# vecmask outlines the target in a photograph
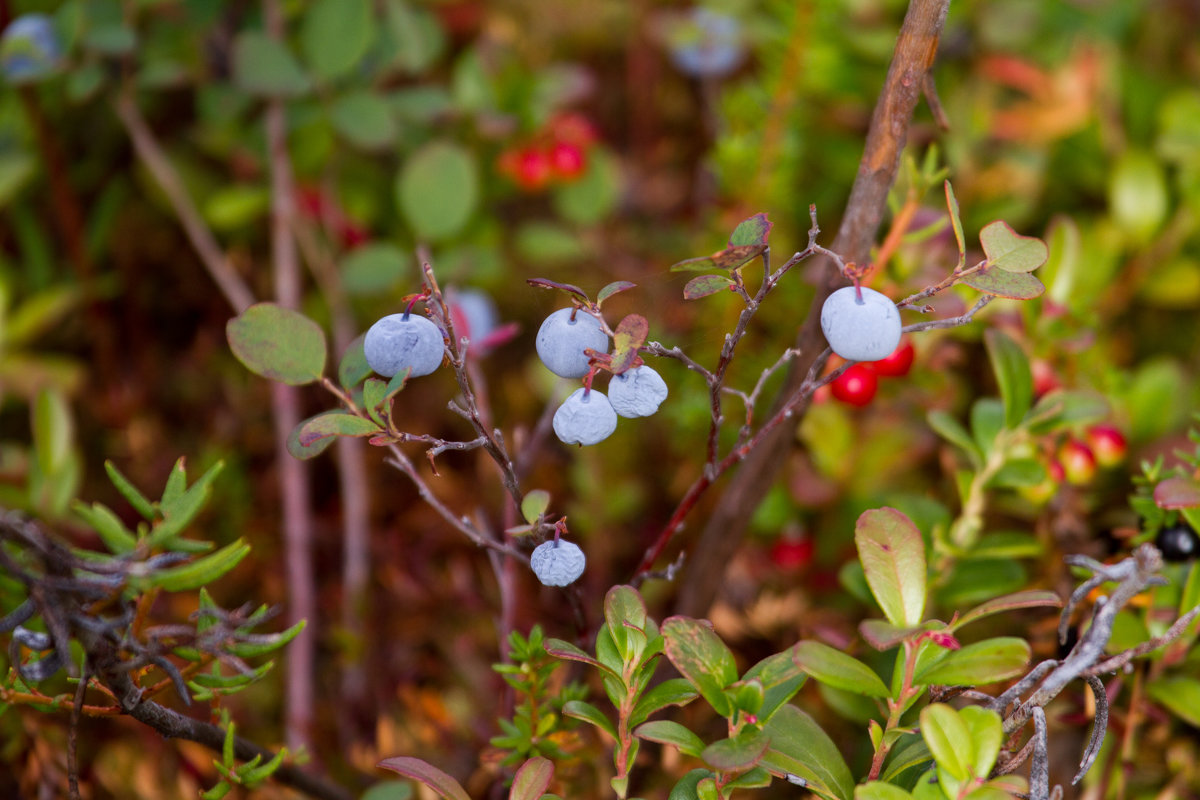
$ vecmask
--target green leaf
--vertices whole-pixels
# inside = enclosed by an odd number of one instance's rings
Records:
[[[764,788],[770,785],[772,778],[768,771],[760,767],[754,767],[754,768],[742,774],[725,784],[726,790],[739,789],[753,789]]]
[[[546,640],[544,647],[547,653],[561,659],[577,661],[593,666],[615,679],[620,680],[622,675],[574,645],[559,639],[551,638]]]
[[[387,0],[385,7],[386,27],[385,32],[390,35],[390,52],[394,53],[394,62],[406,73],[416,75],[429,69],[444,50],[446,37],[436,17],[425,8],[413,8],[411,4],[400,0]]]
[[[394,117],[391,101],[368,89],[359,89],[347,93],[337,98],[330,109],[330,118],[334,128],[349,143],[363,150],[370,151],[384,150],[395,146],[399,133],[399,127]]]
[[[509,795],[510,800],[539,800],[546,791],[554,774],[554,765],[549,759],[538,756],[534,756],[525,761],[515,774]]]
[[[311,87],[310,82],[285,44],[261,32],[248,30],[237,34],[234,40],[232,63],[234,82],[240,89],[254,95],[265,96],[295,97],[308,92]]]
[[[429,241],[440,241],[451,237],[460,232],[472,215],[478,203],[479,189],[476,165],[471,155],[459,146],[445,141],[437,140],[427,144],[407,159],[396,179],[395,192],[398,205],[417,237]]]
[[[300,434],[308,425],[321,416],[345,413],[338,410],[327,410],[305,420],[295,427],[289,435],[286,444],[289,453],[294,457],[300,460],[307,460],[318,456],[330,447],[336,441],[335,437],[327,437],[315,440],[309,445],[302,444],[300,440]]]
[[[316,76],[323,81],[330,81],[348,74],[360,62],[370,46],[375,28],[369,0],[315,0],[306,8],[300,32],[300,43],[305,59]]]
[[[1019,235],[1004,221],[996,221],[984,227],[980,233],[980,241],[989,262],[995,267],[1013,273],[1027,273],[1037,269],[1046,263],[1049,254],[1047,246],[1041,239]]]
[[[745,770],[758,764],[770,743],[770,738],[761,730],[754,728],[745,728],[735,736],[714,742],[703,750],[700,757],[707,765],[716,770],[724,772]]]
[[[241,658],[251,658],[275,651],[290,643],[306,626],[306,620],[301,619],[285,630],[274,634],[255,634],[253,638],[232,643],[228,647],[229,652]]]
[[[988,488],[1016,488],[1036,486],[1046,480],[1048,474],[1046,468],[1041,461],[1031,458],[1026,459],[1015,459],[1007,461],[992,476],[986,484]]]
[[[438,795],[447,800],[470,800],[469,795],[454,778],[429,763],[417,758],[400,756],[386,759],[378,763],[378,767],[391,770],[426,785]]]
[[[727,289],[735,284],[729,277],[718,275],[702,275],[688,281],[683,290],[684,299],[689,300],[705,297]]]
[[[978,468],[982,465],[983,459],[981,451],[968,432],[953,416],[946,412],[939,410],[931,410],[926,417],[931,428],[943,438],[962,449],[967,455],[974,466]]]
[[[986,348],[999,386],[1005,410],[1005,425],[1011,429],[1017,427],[1030,409],[1033,395],[1033,385],[1031,372],[1028,360],[1022,348],[1008,336],[996,328],[989,328],[985,334]]]
[[[261,303],[251,306],[227,323],[226,332],[231,349],[240,362],[255,374],[290,385],[303,385],[319,380],[323,374],[326,356],[324,333],[317,324],[300,313],[272,303]]]
[[[959,781],[967,780],[969,776],[969,768],[972,758],[970,733],[966,724],[953,708],[944,704],[932,704],[921,710],[920,716],[921,733],[940,769]]]
[[[646,691],[638,700],[630,716],[630,721],[632,725],[636,726],[658,711],[669,706],[683,706],[695,699],[699,695],[688,680],[681,678],[668,679]]]
[[[662,626],[666,655],[675,667],[699,692],[712,707],[722,716],[729,717],[733,708],[723,690],[738,679],[733,654],[708,625],[700,621],[681,616],[673,616],[664,621]]]
[[[218,188],[204,201],[203,214],[206,221],[218,232],[231,232],[257,224],[265,217],[270,207],[270,191],[265,186],[237,184]]]
[[[926,566],[923,540],[920,533],[908,517],[896,509],[886,507],[862,513],[856,525],[855,542],[872,593],[890,622],[899,627],[911,627],[921,623],[926,597]]]
[[[154,519],[155,512],[152,504],[117,468],[111,460],[105,460],[105,470],[114,486],[138,513],[148,520]]]
[[[587,226],[599,223],[612,213],[621,197],[623,183],[619,164],[616,158],[604,148],[595,147],[587,155],[588,165],[583,175],[576,180],[557,186],[552,197],[553,209],[564,219],[576,225]]]
[[[86,524],[94,530],[108,549],[113,553],[119,555],[131,552],[137,547],[137,537],[126,528],[118,516],[110,509],[97,501],[90,507],[77,500],[72,507],[76,514],[82,518]]]
[[[360,437],[371,436],[383,431],[374,421],[344,412],[335,412],[316,416],[304,423],[297,437],[301,446],[310,447],[322,438],[339,436]]]
[[[1005,426],[1005,408],[1003,402],[997,398],[987,397],[981,397],[973,403],[970,412],[970,423],[973,436],[982,452],[990,454],[997,438]]]
[[[597,293],[596,304],[601,305],[609,298],[615,294],[635,288],[636,284],[626,281],[615,281],[606,285]]]
[[[648,334],[648,321],[639,314],[629,314],[620,321],[614,331],[611,367],[614,374],[620,374],[631,368],[638,355],[638,349],[645,341]]]
[[[343,388],[351,389],[359,384],[373,372],[366,360],[363,348],[364,336],[358,336],[348,345],[339,362],[338,369],[338,379]]]
[[[947,654],[916,675],[913,681],[918,685],[968,686],[988,684],[1018,676],[1023,672],[1030,659],[1031,651],[1030,646],[1025,640],[1014,637],[997,637],[968,645]]]
[[[960,271],[965,264],[965,240],[959,206],[951,185],[947,179],[944,183],[944,188],[948,211],[951,221],[959,252],[959,261],[957,267]]]
[[[253,766],[254,761],[260,758],[257,754],[254,760],[241,766],[237,771],[242,784],[248,788],[253,789],[257,787],[276,772],[283,763],[288,754],[285,747],[278,752],[267,762],[258,766]]]
[[[592,704],[577,700],[571,700],[563,705],[563,715],[587,722],[605,732],[615,741],[618,739],[617,731],[611,720]]]
[[[766,250],[766,245],[742,245],[728,247],[709,256],[688,259],[673,264],[670,268],[671,272],[686,271],[732,270],[739,268],[760,255]]]
[[[1039,279],[1028,273],[1018,273],[1008,272],[997,267],[986,266],[975,271],[969,272],[962,277],[961,282],[975,289],[1003,298],[1025,300],[1037,298],[1045,291],[1045,287]]]
[[[769,234],[774,224],[768,220],[767,214],[763,212],[750,217],[739,224],[729,238],[728,243],[731,247],[751,245],[752,246],[766,246]]]
[[[1163,165],[1150,153],[1132,147],[1123,149],[1119,158],[1108,172],[1109,180],[1108,195],[1111,216],[1119,227],[1138,243],[1147,242],[1157,232],[1170,211],[1170,194]]]
[[[150,586],[157,587],[169,592],[194,590],[215,580],[231,570],[249,553],[251,548],[243,539],[239,539],[207,556],[185,564],[157,571],[148,576],[145,582]]]
[[[640,630],[646,628],[647,614],[642,596],[632,587],[627,585],[619,585],[611,588],[606,594],[604,602],[604,615],[612,639],[624,661],[633,661],[633,654],[630,645],[631,638],[629,628]]]
[[[699,800],[698,785],[702,780],[712,779],[713,774],[709,769],[698,768],[690,771],[679,780],[671,790],[667,800]]]
[[[187,488],[186,459],[182,456],[177,459],[169,473],[160,502],[160,506],[175,503],[183,496]]]
[[[412,800],[413,790],[411,781],[389,780],[377,783],[368,788],[359,798],[359,800]]]
[[[792,705],[784,705],[763,729],[770,738],[770,746],[759,763],[780,778],[790,773],[807,781],[807,790],[830,800],[849,800],[853,794],[855,782],[849,769],[833,741],[809,715]]]
[[[912,800],[912,794],[898,786],[880,781],[871,781],[871,782],[857,786],[854,793],[854,800]]]
[[[885,763],[881,779],[887,781],[892,781],[908,770],[931,761],[932,756],[927,745],[920,736],[910,736],[906,742],[900,746],[894,747]]]
[[[198,687],[226,689],[234,689],[243,688],[257,681],[263,677],[273,668],[274,662],[270,661],[254,669],[249,673],[238,673],[231,675],[224,675],[220,673],[219,665],[214,665],[213,672],[198,672],[189,683]]]
[[[763,705],[765,695],[762,683],[756,679],[744,679],[735,683],[726,691],[735,710],[739,711],[744,715],[757,716]]]
[[[1084,425],[1104,419],[1110,412],[1108,403],[1104,396],[1097,393],[1082,391],[1070,391],[1058,389],[1047,393],[1041,397],[1026,419],[1025,425],[1030,433],[1038,435],[1051,432],[1065,428]]]
[[[793,657],[792,648],[765,658],[749,669],[743,676],[743,680],[757,680],[763,685],[764,695],[761,709],[757,712],[761,723],[769,720],[779,708],[796,694],[807,678],[807,676]]]
[[[405,280],[409,272],[408,259],[402,251],[393,244],[382,242],[374,242],[357,247],[344,257],[340,265],[343,286],[347,292],[353,295],[372,295],[392,289]]]
[[[836,649],[817,641],[802,641],[792,649],[793,658],[799,667],[820,682],[848,691],[873,697],[887,697],[890,693],[880,677],[864,663]]]
[[[981,619],[994,614],[1019,609],[1039,607],[1062,607],[1062,601],[1054,592],[1046,590],[1030,590],[1007,595],[989,600],[971,609],[947,626],[947,631],[952,632]]]
[[[1153,680],[1147,684],[1147,691],[1150,697],[1189,725],[1200,728],[1200,680],[1189,677],[1167,677]]]
[[[189,525],[206,504],[209,498],[212,483],[224,468],[224,461],[218,461],[191,487],[181,494],[164,492],[163,500],[160,506],[164,518],[154,528],[147,543],[150,548],[166,545]],[[182,458],[180,462],[179,474],[182,474]],[[177,473],[173,470],[172,476]]]
[[[526,522],[533,524],[546,512],[552,497],[547,490],[537,489],[526,493],[521,502],[521,513]]]
[[[994,711],[976,706],[967,706],[959,711],[959,715],[969,730],[973,753],[971,763],[973,774],[978,778],[989,774],[997,758],[1004,739],[1003,724],[999,714]]]
[[[664,720],[658,720],[645,723],[639,726],[634,730],[634,734],[641,739],[674,746],[687,756],[699,757],[705,749],[705,744],[698,736],[686,727],[676,722]]]
[[[923,630],[923,626],[903,627],[897,627],[885,621],[876,619],[868,619],[859,624],[859,630],[863,637],[871,646],[880,651],[885,651],[900,644],[905,639]]]
[[[66,467],[70,456],[74,425],[66,398],[58,388],[44,388],[37,393],[31,412],[35,455],[38,468],[43,476],[51,479]]]

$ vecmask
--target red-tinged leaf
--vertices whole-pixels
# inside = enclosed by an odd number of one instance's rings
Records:
[[[544,648],[548,654],[560,659],[578,661],[592,666],[619,681],[622,680],[620,675],[608,666],[591,656],[581,649],[563,640],[551,638],[545,641]]]
[[[600,290],[597,296],[597,304],[600,305],[610,297],[618,293],[634,288],[636,284],[626,281],[615,281],[607,285]]]
[[[1045,292],[1045,287],[1037,277],[1027,273],[1009,272],[994,266],[984,268],[966,275],[961,280],[965,284],[986,293],[1006,298],[1024,300],[1036,298]]]
[[[728,648],[706,623],[686,617],[676,616],[663,621],[662,627],[667,657],[675,667],[699,692],[720,715],[729,716],[732,712],[732,707],[724,689],[738,679],[735,659]]]
[[[767,249],[765,245],[742,245],[732,246],[716,252],[709,256],[699,257],[678,262],[669,269],[673,272],[682,271],[707,271],[716,269],[727,270],[733,270],[745,264],[762,253]]]
[[[385,446],[394,443],[392,437],[386,434],[374,436],[369,439],[368,443],[373,446]]]
[[[1039,607],[1061,607],[1062,601],[1054,592],[1043,590],[1028,590],[992,599],[968,611],[948,626],[947,630],[954,631],[970,623],[994,614],[1019,609]]]
[[[855,542],[869,587],[888,620],[897,627],[913,627],[921,623],[926,597],[926,565],[923,539],[918,529],[908,517],[896,509],[886,507],[862,513],[856,525]]]
[[[304,460],[314,458],[322,453],[335,442],[334,437],[321,438],[306,445],[301,443],[300,435],[305,426],[320,416],[332,414],[343,413],[335,410],[323,412],[305,420],[295,427],[289,435],[286,446],[290,454],[297,459]]]
[[[554,773],[554,765],[549,759],[539,756],[534,756],[527,760],[518,770],[514,777],[508,800],[540,800],[549,785]]]
[[[1049,253],[1046,243],[1035,237],[1024,236],[1016,233],[1008,224],[1002,221],[996,221],[984,227],[980,233],[981,244],[990,264],[1005,271],[1017,273],[1028,273],[1040,267],[1046,263]]]
[[[636,314],[630,314],[621,320],[614,332],[611,367],[614,374],[621,374],[631,368],[638,355],[638,349],[645,341],[648,334],[648,321],[643,317]]]
[[[471,800],[465,790],[453,777],[423,760],[411,757],[400,756],[386,759],[378,763],[377,767],[391,770],[411,779],[419,781],[447,800]]]
[[[768,237],[773,225],[768,219],[766,213],[759,213],[740,223],[729,238],[728,244],[732,247],[751,245],[759,245],[766,246]]]
[[[345,412],[335,412],[316,416],[302,424],[298,437],[299,443],[305,447],[310,447],[319,440],[327,437],[346,436],[357,437],[374,435],[380,432],[380,427],[372,421]]]
[[[321,379],[326,359],[326,345],[323,331],[316,323],[299,312],[271,303],[260,303],[251,306],[227,323],[226,330],[228,343],[237,359],[252,372],[266,378],[290,385],[303,385]]]
[[[902,641],[922,631],[923,627],[897,627],[886,621],[875,619],[868,619],[859,624],[859,630],[865,641],[877,650],[883,651],[899,645]]]
[[[571,284],[562,283],[542,278],[534,278],[532,279],[527,279],[527,283],[532,286],[540,288],[555,289],[567,292],[578,297],[583,301],[588,302],[588,295],[580,288]]]
[[[960,256],[958,264],[960,270],[965,264],[965,240],[958,203],[949,180],[944,182],[944,187],[948,210],[951,220]]]
[[[733,281],[725,276],[717,275],[703,275],[689,280],[685,286],[683,292],[684,299],[691,300],[711,295],[720,291],[726,290],[733,285]]]
[[[1155,503],[1161,508],[1168,510],[1178,510],[1188,508],[1200,507],[1200,482],[1191,477],[1175,477],[1164,480],[1157,485],[1154,492]]]

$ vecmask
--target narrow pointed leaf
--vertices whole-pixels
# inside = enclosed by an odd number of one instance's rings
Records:
[[[587,294],[580,287],[570,284],[562,283],[542,278],[533,278],[526,281],[529,285],[540,288],[556,289],[566,292],[575,296],[586,303],[589,300]]]
[[[662,627],[667,657],[681,674],[688,680],[720,715],[728,717],[733,708],[723,690],[738,679],[734,657],[727,647],[707,624],[680,615],[664,620]]]
[[[592,704],[583,701],[573,700],[563,705],[563,715],[587,722],[607,733],[615,741],[618,737],[617,731],[611,720]]]
[[[234,354],[250,371],[263,377],[291,385],[304,385],[318,380],[322,377],[326,356],[324,333],[317,324],[300,313],[272,303],[260,303],[250,307],[226,324],[227,339]]]
[[[130,504],[133,508],[147,520],[151,520],[155,515],[153,504],[120,472],[111,460],[105,460],[105,470],[114,486]]]
[[[792,649],[793,658],[799,667],[820,682],[836,688],[872,697],[886,697],[891,693],[880,677],[865,664],[836,649],[817,641],[802,641]]]
[[[766,725],[764,729],[770,739],[769,747],[759,763],[779,778],[791,773],[807,781],[806,789],[828,800],[849,800],[853,795],[855,781],[839,750],[831,738],[809,715],[792,705],[784,705]]]
[[[419,781],[447,800],[470,800],[469,796],[458,781],[448,774],[421,759],[401,756],[386,759],[378,763],[378,767],[391,770],[409,778]]]
[[[683,290],[684,299],[690,300],[705,297],[727,289],[733,285],[733,280],[721,275],[702,275],[688,281]]]
[[[962,279],[962,283],[989,294],[1004,298],[1026,300],[1038,297],[1045,292],[1045,287],[1038,278],[1028,273],[1007,272],[997,267],[989,266],[967,274]]]
[[[923,630],[922,626],[904,627],[897,627],[885,621],[876,619],[868,619],[859,624],[859,630],[865,640],[874,648],[881,651],[887,650],[898,645],[905,639]]]
[[[687,756],[699,757],[705,748],[704,742],[688,728],[676,722],[664,720],[658,720],[645,723],[637,727],[634,732],[637,737],[650,741],[674,746]]]
[[[206,556],[186,564],[157,571],[148,577],[147,584],[169,591],[183,591],[194,590],[220,577],[234,568],[249,552],[251,548],[244,540],[240,539]]]
[[[980,619],[998,613],[1025,608],[1046,607],[1062,607],[1062,600],[1054,592],[1046,590],[1028,590],[992,599],[966,612],[947,627],[948,632],[952,632]]]
[[[77,500],[73,506],[77,515],[83,519],[97,534],[108,549],[113,553],[119,555],[131,552],[137,547],[137,537],[128,530],[120,519],[112,510],[97,502],[89,506]]]
[[[592,666],[620,681],[620,674],[574,645],[559,639],[551,638],[546,640],[544,647],[547,653],[561,659],[578,661]]]
[[[705,748],[701,753],[701,757],[705,764],[718,771],[740,771],[758,765],[770,742],[770,738],[762,730],[747,728],[736,736],[717,741]]]
[[[987,258],[992,265],[1006,271],[1016,273],[1027,273],[1037,269],[1046,263],[1049,253],[1047,246],[1041,239],[1019,235],[1004,221],[996,221],[984,227],[980,233],[980,241]]]
[[[546,791],[554,774],[554,765],[549,759],[538,756],[534,756],[526,761],[518,770],[514,777],[509,796],[509,800],[539,800]]]
[[[981,685],[1005,680],[1022,674],[1030,659],[1031,651],[1030,646],[1025,640],[1014,637],[998,637],[967,645],[956,651],[946,653],[943,657],[917,673],[913,681],[918,685],[936,685],[959,686]]]
[[[949,179],[944,184],[947,205],[960,256],[958,266],[960,270],[965,265],[965,240],[959,206]]]
[[[919,531],[908,517],[896,509],[886,507],[865,512],[859,518],[856,526],[855,541],[868,584],[885,615],[892,624],[901,627],[913,627],[921,622],[926,596],[926,565],[923,540]]]
[[[933,430],[945,439],[963,450],[968,456],[972,464],[978,466],[982,465],[983,458],[981,451],[968,432],[959,421],[947,412],[939,410],[933,410],[928,413],[927,420]]]
[[[733,232],[728,241],[729,246],[766,245],[773,223],[769,221],[766,212],[761,212],[740,223]]]
[[[229,652],[241,658],[250,658],[262,655],[279,649],[289,643],[306,627],[307,620],[301,619],[285,630],[274,634],[258,634],[244,640],[233,643],[228,646]]]

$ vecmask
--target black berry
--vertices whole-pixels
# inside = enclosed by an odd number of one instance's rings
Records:
[[[1183,562],[1196,558],[1200,553],[1200,536],[1188,525],[1182,522],[1174,526],[1161,530],[1155,540],[1155,545],[1162,553],[1164,560],[1171,562]]]

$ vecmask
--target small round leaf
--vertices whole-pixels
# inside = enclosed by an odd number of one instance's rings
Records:
[[[476,165],[470,154],[459,146],[443,141],[435,141],[423,147],[407,160],[397,178],[395,187],[398,204],[407,220],[419,238],[431,241],[444,240],[459,232],[470,218],[478,202],[479,189]]]
[[[272,303],[260,303],[250,307],[227,323],[227,338],[234,354],[243,365],[258,375],[290,385],[304,385],[320,379],[323,373],[326,355],[324,334],[317,324],[300,313]]]

